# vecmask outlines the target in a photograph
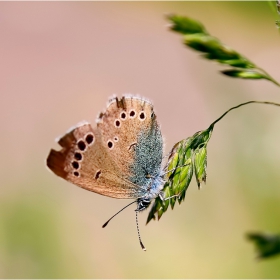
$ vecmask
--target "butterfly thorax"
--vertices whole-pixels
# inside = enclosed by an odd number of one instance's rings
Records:
[[[159,196],[161,197],[161,193],[164,185],[164,181],[161,175],[160,174],[155,177],[151,178],[151,181],[146,193],[145,196],[141,197],[137,199],[137,207],[136,211],[142,211],[146,209],[150,204],[152,200]]]

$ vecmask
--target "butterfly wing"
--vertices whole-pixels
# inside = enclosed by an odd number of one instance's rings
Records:
[[[127,96],[120,99],[115,98],[110,101],[105,113],[101,115],[97,122],[97,127],[101,134],[104,143],[107,143],[112,160],[125,177],[128,180],[147,189],[150,181],[147,177],[156,177],[160,172],[161,164],[163,155],[163,142],[161,132],[154,113],[152,104],[143,98]]]
[[[59,140],[58,142],[62,148],[60,151],[51,150],[47,160],[47,166],[57,175],[85,189],[107,196],[117,198],[139,198],[146,194],[151,182],[152,178],[159,176],[162,159],[162,136],[153,109],[152,104],[146,100],[136,97],[122,97],[121,99],[115,98],[110,101],[105,112],[101,113],[97,121],[97,127],[93,129],[90,124],[85,123],[73,129]]]
[[[103,195],[116,198],[137,198],[140,187],[116,175],[119,173],[114,164],[110,159],[108,154],[104,148],[103,148],[101,136],[98,129],[93,129],[90,124],[82,124],[72,130],[60,139],[58,142],[62,148],[60,151],[51,150],[47,159],[47,165],[55,174],[72,183],[87,190]]]

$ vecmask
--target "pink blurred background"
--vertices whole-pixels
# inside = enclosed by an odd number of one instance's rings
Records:
[[[143,253],[138,243],[133,207],[125,211],[111,222],[107,229],[100,228],[105,221],[128,202],[105,197],[85,191],[58,178],[45,168],[45,160],[50,148],[59,148],[54,139],[79,121],[87,120],[93,123],[99,112],[104,109],[108,98],[114,94],[132,93],[142,95],[152,100],[166,140],[166,153],[178,141],[204,129],[230,107],[252,99],[280,102],[279,88],[267,81],[248,81],[228,78],[218,73],[222,67],[199,57],[198,53],[184,47],[181,36],[169,31],[164,15],[171,12],[189,16],[202,22],[210,33],[228,45],[239,51],[280,81],[279,33],[275,26],[275,15],[266,2],[0,2],[0,71],[1,157],[0,236],[0,278],[280,278],[280,258],[259,262],[255,262],[253,246],[245,240],[244,233],[253,230],[280,233],[279,213],[280,209],[279,165],[280,161],[279,108],[259,105],[251,105],[232,112],[216,126],[208,148],[208,183],[198,192],[195,181],[191,183],[184,203],[167,212],[160,220],[145,226],[148,211],[140,214],[140,231],[148,252]]]

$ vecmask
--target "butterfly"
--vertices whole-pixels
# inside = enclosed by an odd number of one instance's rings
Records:
[[[47,158],[47,166],[58,176],[84,189],[106,196],[121,199],[133,199],[134,201],[126,206],[110,218],[103,226],[104,228],[111,219],[124,209],[133,203],[137,203],[136,214],[136,222],[139,241],[143,250],[147,250],[141,240],[138,224],[138,212],[142,211],[150,205],[151,201],[159,196],[163,201],[164,199],[162,190],[165,182],[164,178],[166,166],[163,163],[163,140],[160,128],[151,102],[143,98],[135,96],[124,96],[120,98],[115,97],[109,100],[106,110],[100,114],[96,121],[97,125],[93,127],[87,122],[80,123],[57,141],[62,148],[58,151],[52,149]]]

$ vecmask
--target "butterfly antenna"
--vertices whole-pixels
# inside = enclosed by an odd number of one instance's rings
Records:
[[[138,221],[138,212],[136,209],[135,213],[136,211],[136,223],[138,236],[141,248],[145,251],[146,251],[146,249],[144,245],[141,240],[139,228]]]
[[[105,228],[110,221],[117,215],[129,206],[137,202],[138,201],[134,201],[130,203],[124,207],[119,211],[112,216],[107,222],[103,224],[102,228]]]

